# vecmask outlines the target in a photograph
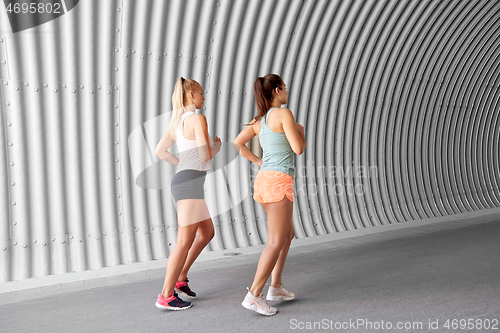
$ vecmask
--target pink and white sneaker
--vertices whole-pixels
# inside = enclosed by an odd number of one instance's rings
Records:
[[[276,308],[272,307],[269,306],[264,299],[262,292],[258,297],[253,296],[248,290],[248,292],[244,299],[242,303],[241,303],[243,307],[250,310],[266,316],[270,316],[276,314],[277,310]]]
[[[294,299],[295,298],[295,294],[286,290],[283,286],[281,286],[277,288],[270,286],[269,287],[268,292],[266,298],[269,301],[280,301],[285,300],[285,301]]]

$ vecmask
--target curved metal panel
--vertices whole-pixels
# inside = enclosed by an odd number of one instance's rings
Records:
[[[144,0],[81,1],[68,13],[42,25],[17,33],[10,33],[4,19],[0,36],[0,77],[2,81],[0,120],[0,219],[0,282],[166,258],[175,244],[177,232],[176,207],[168,188],[176,168],[160,160],[152,152],[168,126],[174,80],[180,76],[193,78],[202,84],[206,100],[201,112],[207,117],[210,134],[229,144],[256,113],[252,84],[257,77],[270,73],[281,74],[290,93],[288,107],[305,129],[308,145],[303,155],[297,156],[293,224],[299,238],[490,208],[500,206],[500,66],[498,60],[500,41],[500,3],[492,1],[444,1],[212,0]],[[267,221],[264,209],[252,199],[252,186],[258,168],[240,157],[206,178],[205,194],[217,233],[205,251],[242,248],[267,242]]]

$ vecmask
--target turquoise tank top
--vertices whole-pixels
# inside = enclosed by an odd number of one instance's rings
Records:
[[[294,158],[294,153],[286,137],[285,133],[280,133],[272,132],[266,124],[265,116],[260,118],[261,125],[261,129],[259,133],[259,141],[263,151],[262,164],[259,170],[271,170],[280,171],[294,177],[295,173]],[[268,116],[275,107],[272,107],[267,113]]]

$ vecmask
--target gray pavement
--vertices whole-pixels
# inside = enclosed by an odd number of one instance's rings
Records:
[[[164,281],[160,274],[150,280],[65,293],[0,306],[0,332],[288,332],[292,331],[369,332],[500,332],[500,218],[495,218],[470,220],[466,223],[451,220],[437,224],[417,225],[407,228],[329,241],[292,248],[284,271],[284,286],[298,295],[294,301],[273,303],[279,312],[275,316],[265,317],[244,309],[240,304],[253,277],[259,257],[258,253],[232,258],[207,261],[194,266],[190,276],[190,285],[198,294],[191,309],[178,312],[159,310],[153,305]],[[450,328],[444,327],[448,319]]]

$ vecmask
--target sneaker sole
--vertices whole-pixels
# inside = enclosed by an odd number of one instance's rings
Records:
[[[180,308],[167,306],[159,304],[157,301],[155,304],[157,308],[162,309],[168,310],[179,311],[188,309],[192,307],[192,304],[188,306]]]
[[[277,312],[277,311],[273,313],[274,312],[266,312],[263,310],[258,308],[254,305],[244,301],[240,304],[242,304],[242,306],[249,310],[253,311],[266,316],[271,316],[276,314]]]
[[[269,301],[275,302],[278,301],[287,301],[292,300],[296,297],[294,296],[290,297],[284,296],[266,296],[266,300]]]
[[[188,295],[187,293],[186,293],[176,288],[175,289],[176,291],[181,294],[188,297],[195,298],[197,297],[195,296]]]

